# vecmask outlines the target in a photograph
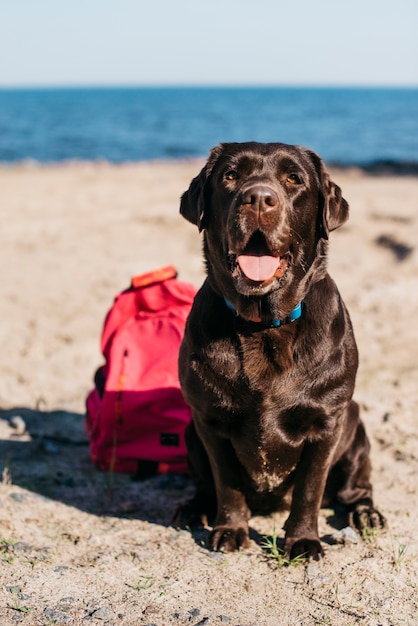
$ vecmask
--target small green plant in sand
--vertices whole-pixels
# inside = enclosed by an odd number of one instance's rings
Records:
[[[16,604],[8,604],[7,607],[10,610],[17,611],[15,612],[23,613],[27,614],[31,612],[32,608],[22,605],[18,602],[14,603]]]
[[[305,560],[304,555],[299,555],[291,559],[288,558],[282,548],[278,547],[278,539],[276,531],[276,527],[274,527],[271,537],[269,536],[265,536],[261,546],[267,554],[268,558],[274,560],[279,568],[288,567],[288,566],[295,567],[304,564]]]
[[[137,591],[147,590],[148,589],[152,586],[154,577],[151,575],[141,575],[137,581],[136,581],[131,585],[126,584],[128,585],[127,586]]]
[[[370,526],[364,526],[361,530],[361,536],[364,541],[371,544],[376,544],[379,533],[379,529],[368,527]]]
[[[2,537],[0,537],[0,553],[3,560],[4,561],[10,564],[13,562],[14,558],[13,550],[11,549],[16,542],[17,541],[9,541]]]
[[[406,562],[413,559],[411,558],[413,557],[407,556],[408,547],[405,543],[400,543],[398,539],[392,540],[392,565],[395,569],[399,568],[401,564]]]
[[[6,605],[9,610],[12,610],[18,613],[26,614],[30,613],[32,609],[30,607],[26,606],[22,603],[18,593],[18,588],[14,588],[10,590],[13,592],[13,601],[9,603]]]

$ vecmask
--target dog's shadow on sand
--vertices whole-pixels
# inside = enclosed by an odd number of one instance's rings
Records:
[[[137,519],[169,527],[177,508],[194,494],[194,488],[189,477],[170,474],[155,475],[144,479],[114,472],[104,472],[97,469],[91,460],[88,441],[84,428],[85,415],[63,410],[45,411],[23,407],[0,410],[0,476],[3,482],[20,487],[24,490],[9,491],[9,497],[24,505],[26,498],[33,497],[47,498],[79,509],[89,514]],[[203,528],[190,530],[194,540],[200,547],[207,547],[209,531]],[[329,524],[339,529],[344,526],[344,520],[337,515],[328,519]],[[250,537],[262,546],[266,538],[250,528]],[[331,540],[327,536],[321,539],[327,544]],[[282,547],[280,539],[277,547]]]

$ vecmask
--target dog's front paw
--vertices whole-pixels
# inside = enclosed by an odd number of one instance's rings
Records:
[[[362,534],[367,534],[367,530],[376,530],[386,528],[386,520],[380,512],[371,505],[367,504],[359,504],[349,513],[349,522],[351,526]]]
[[[215,526],[211,532],[209,538],[210,545],[213,550],[223,552],[232,552],[242,548],[248,548],[250,544],[248,529],[247,527],[241,527],[223,525],[219,526]]]
[[[319,539],[302,539],[286,538],[285,542],[284,551],[286,556],[289,561],[293,559],[302,557],[307,560],[311,559],[317,561],[324,555],[324,552]]]

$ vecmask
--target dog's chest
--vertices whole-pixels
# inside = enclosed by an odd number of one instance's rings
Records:
[[[223,404],[228,404],[236,408],[241,404],[243,409],[251,399],[250,404],[263,402],[279,390],[287,396],[292,393],[292,387],[300,378],[300,373],[295,365],[291,342],[286,341],[286,336],[281,341],[274,335],[275,331],[270,332],[266,331],[252,336],[238,335],[213,341],[206,348],[203,357],[200,361],[202,369],[207,368],[210,372],[210,376],[202,375],[202,381],[210,381],[211,388],[223,398]]]
[[[259,473],[270,472],[270,466],[280,467],[281,459],[280,448],[290,445],[297,448],[307,438],[312,438],[327,425],[324,413],[311,405],[313,371],[294,356],[294,342],[277,340],[274,334],[261,333],[255,337],[237,338],[212,342],[199,364],[200,372],[199,380],[203,388],[198,394],[206,398],[207,413],[212,424],[221,435],[233,439],[236,448],[242,450],[242,457],[256,455]],[[258,454],[256,447],[259,443],[263,454]],[[289,469],[287,464],[282,469],[286,473]]]
[[[283,446],[283,442],[279,437],[276,442],[270,440],[267,447],[261,443],[245,446],[242,441],[236,441],[234,447],[239,461],[242,466],[251,480],[254,489],[259,492],[272,492],[282,486],[291,472],[295,469],[300,457],[300,449]]]

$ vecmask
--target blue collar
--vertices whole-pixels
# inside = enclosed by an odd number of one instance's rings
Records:
[[[303,301],[301,301],[291,312],[289,316],[282,320],[276,319],[272,319],[270,326],[276,328],[286,324],[293,323],[291,322],[298,320],[302,316],[303,308]],[[239,315],[231,303],[225,298],[225,302],[228,308],[238,317]],[[249,320],[254,323],[262,323],[263,321],[261,317]]]

